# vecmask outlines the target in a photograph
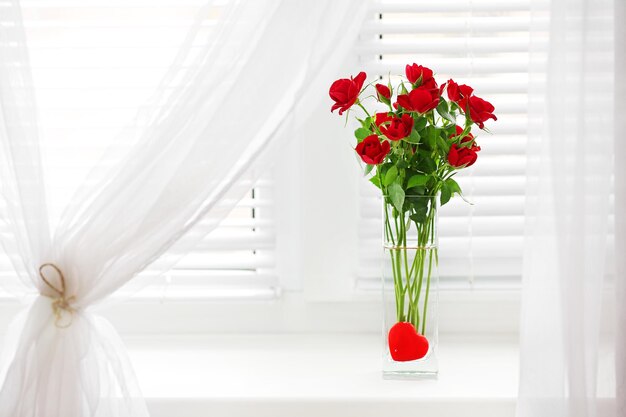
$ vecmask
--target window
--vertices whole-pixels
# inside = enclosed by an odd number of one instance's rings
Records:
[[[518,283],[521,275],[527,129],[528,75],[530,7],[526,1],[502,2],[493,0],[424,2],[381,0],[376,3],[374,15],[364,24],[358,47],[359,64],[370,76],[377,75],[386,82],[389,74],[403,74],[405,64],[415,62],[432,68],[440,84],[450,79],[475,87],[477,95],[485,97],[495,105],[498,121],[489,125],[493,135],[478,131],[478,144],[482,147],[477,164],[455,176],[471,205],[457,197],[440,210],[439,228],[440,250],[440,275],[443,286],[467,288],[468,282],[472,287],[505,288]],[[376,188],[362,180],[360,188],[360,238],[363,243],[359,255],[358,288],[368,288],[378,284],[381,260],[380,239],[381,205]]]
[[[141,329],[146,332],[245,331],[377,331],[379,326],[379,295],[358,290],[378,286],[382,252],[380,210],[375,188],[361,178],[350,142],[350,133],[336,115],[331,116],[325,90],[319,108],[313,109],[311,119],[279,158],[274,172],[262,178],[224,222],[147,293],[154,299],[209,300],[205,303],[147,303],[139,309],[136,302],[106,312],[122,333]],[[494,136],[480,134],[479,142],[482,147],[479,164],[459,177],[467,198],[476,203],[473,207],[458,199],[442,209],[440,223],[442,281],[452,286],[510,284],[520,277],[524,184],[528,33],[529,15],[525,2],[498,3],[492,0],[448,1],[426,4],[380,0],[364,27],[353,58],[360,61],[353,66],[367,71],[369,76],[404,73],[404,64],[415,61],[436,69],[441,83],[451,77],[472,85],[495,104],[499,121],[493,125]],[[141,127],[142,118],[134,119],[137,107],[148,101],[174,57],[200,7],[204,6],[204,0],[54,1],[24,0],[22,4],[39,104],[53,217],[58,217],[67,200],[123,127]],[[493,314],[488,308],[474,308],[473,300],[472,309],[460,309],[444,320],[444,328],[470,330],[465,323],[468,313],[476,315],[470,322],[484,325],[484,318]],[[220,11],[220,2],[213,3],[203,15],[207,18],[197,23],[202,31]],[[502,314],[488,325],[504,328]],[[244,297],[249,303],[214,303]],[[514,306],[509,308],[510,323],[517,323]],[[200,315],[220,318],[204,322],[195,319]],[[270,297],[275,303],[256,302]],[[275,300],[277,293],[283,289],[284,296]],[[346,67],[336,77],[346,76]]]
[[[99,0],[51,2],[25,0],[22,8],[39,111],[49,205],[54,225],[73,194],[111,145],[128,148],[130,144],[113,142],[123,128],[142,128],[141,117],[135,118],[138,109],[149,101],[157,89],[175,87],[174,83],[162,86],[161,81],[182,44],[200,9],[206,2],[199,0],[178,1],[166,0],[156,2],[141,0],[113,2]],[[273,178],[269,175],[260,180],[220,226],[202,241],[195,251],[184,257],[173,270],[164,277],[166,284],[159,280],[153,288],[148,288],[146,294],[169,297],[274,297],[278,289],[274,253]],[[195,22],[202,29],[211,25],[213,20],[220,12],[220,1],[208,8],[201,22]],[[10,271],[10,266],[5,264],[4,271]]]

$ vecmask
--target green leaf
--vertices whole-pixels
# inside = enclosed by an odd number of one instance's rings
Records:
[[[435,161],[428,155],[424,155],[420,160],[419,164],[418,165],[418,169],[422,172],[429,174],[433,173],[437,169],[437,165]]]
[[[428,203],[429,199],[421,197],[414,197],[416,198],[407,197],[407,201],[411,201],[413,208],[413,213],[409,216],[414,222],[418,223],[422,223],[426,220],[428,212]]]
[[[371,177],[369,181],[378,188],[380,188],[379,176],[374,176],[372,177]]]
[[[372,134],[369,129],[366,129],[362,127],[355,130],[354,134],[358,141],[360,142],[368,136]]]
[[[394,182],[398,175],[398,170],[396,166],[391,166],[386,173],[383,180],[383,185],[387,187],[388,186]]]
[[[453,115],[449,113],[447,102],[445,100],[441,99],[436,109],[440,116],[454,124],[456,124],[456,120],[454,116]]]
[[[450,189],[446,182],[445,181],[442,185],[441,193],[440,198],[440,202],[441,206],[445,205],[451,198],[452,194]]]
[[[410,136],[405,139],[407,141],[411,143],[418,144],[420,143],[420,136],[417,131],[413,129],[411,132]]]
[[[387,171],[393,164],[393,163],[389,161],[381,164],[377,166],[377,173],[381,178],[382,179],[385,175]],[[394,155],[390,154],[389,154],[390,159]]]
[[[426,206],[422,207],[420,207],[416,208],[414,213],[409,216],[410,219],[417,223],[423,223],[426,219],[428,210]]]
[[[412,188],[416,186],[420,186],[425,185],[428,181],[430,177],[426,175],[415,175],[410,178],[409,178],[406,189]]]
[[[440,111],[447,112],[449,111],[448,106],[448,104],[446,100],[442,98],[441,97],[437,106],[437,110]]]
[[[402,208],[404,203],[405,193],[401,186],[397,183],[392,183],[388,188],[388,194],[393,206],[395,207],[398,212],[402,212]]]
[[[406,190],[407,196],[408,194],[413,195],[424,195],[426,192],[426,187],[424,186],[415,186],[411,188],[409,188]],[[405,201],[405,205],[408,198],[410,197],[406,197]]]
[[[418,171],[418,166],[421,156],[419,152],[420,151],[419,147],[418,147],[415,152],[411,157],[410,155],[409,163],[412,168],[414,168],[416,174]]]
[[[442,112],[447,113],[451,110],[448,109],[448,103],[442,96],[439,100],[439,103],[437,103],[437,112]]]
[[[364,172],[364,176],[368,176],[366,175],[370,174],[374,167],[374,165],[366,164],[366,166]]]
[[[424,117],[420,117],[415,121],[414,128],[417,132],[421,131],[425,128],[427,123],[427,119]]]
[[[436,145],[436,139],[438,135],[438,129],[432,126],[430,126],[426,128],[425,136],[426,134],[426,142],[431,149],[435,149]]]
[[[445,182],[446,187],[450,190],[451,194],[454,195],[455,193],[460,195],[462,192],[460,187],[458,183],[453,179],[452,178],[448,178]]]
[[[367,130],[369,131],[372,124],[373,117],[367,117],[366,118],[362,120],[363,119],[356,118],[361,124],[362,128]]]
[[[450,143],[445,139],[438,135],[437,140],[437,144],[442,154],[447,155],[448,155],[450,147]]]
[[[457,136],[456,131],[456,125],[449,125],[443,129],[445,133],[445,136],[448,137],[452,135],[453,136]]]

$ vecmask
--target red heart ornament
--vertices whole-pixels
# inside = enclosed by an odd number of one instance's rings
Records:
[[[427,354],[429,347],[429,343],[425,336],[418,334],[413,324],[406,322],[397,322],[390,330],[388,334],[388,341],[390,353],[393,360],[402,362],[416,360],[422,358]]]

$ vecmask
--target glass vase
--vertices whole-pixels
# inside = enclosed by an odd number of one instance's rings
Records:
[[[383,377],[387,379],[408,379],[436,377],[438,370],[437,355],[438,333],[438,254],[437,219],[439,203],[439,196],[416,196],[406,195],[400,210],[396,209],[399,201],[383,196],[383,303],[384,307],[383,330],[384,347],[383,352]]]

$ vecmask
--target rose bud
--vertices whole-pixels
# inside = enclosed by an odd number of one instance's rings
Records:
[[[386,140],[381,143],[377,135],[370,135],[357,145],[355,149],[357,153],[365,163],[372,165],[377,165],[383,162],[384,159],[390,151],[390,144]]]
[[[433,71],[426,67],[413,63],[412,65],[406,65],[405,72],[407,78],[411,84],[416,84],[421,76],[421,81],[420,85],[428,85],[429,87],[434,83],[436,88],[436,84],[433,77]]]
[[[348,110],[357,100],[366,77],[365,72],[360,72],[356,77],[348,79],[340,79],[335,81],[331,86],[329,92],[331,99],[336,103],[331,107],[331,112],[339,108],[339,115],[342,115],[344,111]]]
[[[416,111],[420,113],[425,113],[437,107],[439,100],[439,93],[438,89],[430,89],[421,87],[413,90],[408,94],[400,95],[397,98],[397,103],[405,109],[411,111]]]
[[[397,141],[409,136],[413,127],[413,118],[408,114],[403,114],[401,118],[397,117],[391,117],[384,113],[376,113],[376,124],[384,135],[390,140]]]
[[[468,100],[468,113],[472,121],[475,122],[482,130],[484,127],[484,122],[490,119],[497,120],[496,116],[492,113],[495,109],[493,105],[485,100],[479,97],[475,96],[471,96]]]
[[[386,86],[382,84],[377,84],[376,83],[375,88],[377,92],[378,100],[389,105],[391,97],[391,92],[388,86]]]

